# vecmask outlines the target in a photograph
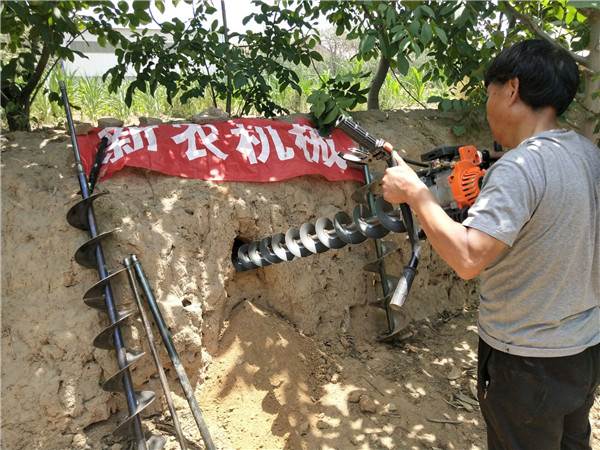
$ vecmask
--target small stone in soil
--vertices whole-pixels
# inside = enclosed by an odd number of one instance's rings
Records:
[[[316,425],[318,429],[326,429],[330,428],[330,424],[322,420],[319,420]]]
[[[360,401],[360,397],[364,394],[364,391],[360,390],[356,390],[351,392],[348,394],[348,402],[353,403],[357,403]]]
[[[362,443],[365,439],[365,435],[363,434],[359,434],[355,436],[353,436],[350,438],[350,442],[354,445],[358,445]]]
[[[386,411],[389,412],[394,412],[398,410],[397,406],[396,405],[392,403],[388,403],[385,407]]]
[[[360,396],[359,405],[361,412],[366,413],[374,413],[377,411],[377,407],[374,401],[368,395],[364,394]]]
[[[302,435],[306,435],[308,432],[310,427],[310,423],[307,421],[300,423],[299,427],[299,433]]]

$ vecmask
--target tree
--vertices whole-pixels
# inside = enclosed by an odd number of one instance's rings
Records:
[[[5,1],[0,4],[0,15],[2,34],[0,46],[2,53],[2,78],[0,86],[1,105],[4,110],[10,130],[30,130],[30,105],[44,87],[44,82],[50,71],[61,58],[73,61],[75,55],[85,56],[69,47],[73,40],[86,31],[97,36],[99,44],[104,45],[108,42],[116,47],[125,38],[113,28],[114,24],[135,27],[143,23],[148,23],[151,19],[147,12],[149,2],[134,2],[134,9],[130,12],[126,2],[119,2],[118,6],[110,2],[98,1],[79,1],[71,0],[52,2],[16,1]]]
[[[389,71],[406,75],[409,69],[409,59],[417,57],[431,45],[434,38],[447,43],[446,32],[436,24],[436,16],[432,8],[424,2],[396,2],[374,1],[372,2],[322,2],[319,7],[320,12],[326,16],[332,25],[336,27],[336,34],[341,35],[346,32],[348,39],[360,41],[359,50],[356,57],[366,61],[373,59],[379,60],[376,72],[371,81],[367,102],[367,109],[379,109],[379,92]]]
[[[212,18],[216,12],[210,1],[196,1],[192,20],[186,25],[176,17],[172,22],[159,23],[161,34],[148,35],[143,31],[135,32],[131,40],[123,43],[116,51],[119,63],[105,75],[111,80],[112,89],[116,89],[122,82],[129,67],[134,67],[138,77],[129,86],[126,99],[129,104],[135,90],[154,92],[158,85],[165,85],[170,102],[178,94],[183,102],[193,97],[200,97],[208,93],[217,107],[218,100],[242,99],[242,107],[237,113],[245,116],[253,109],[266,116],[288,112],[273,101],[273,87],[268,78],[274,79],[278,91],[289,87],[301,93],[299,78],[293,66],[301,64],[308,67],[316,61],[322,61],[322,56],[314,49],[320,40],[315,28],[317,16],[310,0],[285,1],[273,4],[259,0],[253,0],[254,12],[244,19],[244,24],[252,21],[264,28],[261,32],[248,31],[244,33],[229,32],[219,18]],[[173,45],[166,45],[168,35],[172,39]]]
[[[525,38],[542,38],[570,53],[579,65],[582,73],[582,90],[571,107],[583,111],[582,133],[598,142],[600,137],[598,133],[600,124],[600,103],[597,99],[600,92],[600,8],[600,2],[570,2],[565,0],[555,1],[543,0],[538,2],[501,1],[496,11],[492,11],[480,2],[468,2],[455,11],[454,20],[441,24],[455,41],[453,45],[435,42],[431,54],[453,90],[453,98],[463,98],[467,100],[434,99],[440,102],[441,109],[470,112],[477,116],[485,98],[482,81],[489,62],[501,49]],[[581,55],[587,50],[588,56]]]
[[[376,57],[379,61],[378,68],[371,81],[367,103],[367,109],[379,109],[379,91],[389,71],[395,77],[397,71],[405,75],[415,58],[425,52],[430,57],[424,67],[426,74],[422,80],[442,80],[451,87],[448,95],[431,99],[443,110],[456,112],[463,116],[463,122],[468,123],[470,118],[481,117],[481,108],[486,97],[482,81],[488,64],[502,48],[524,38],[541,37],[571,53],[581,67],[583,75],[583,90],[573,107],[582,109],[585,115],[582,131],[589,137],[599,140],[600,114],[600,28],[600,1],[588,1],[546,0],[526,2],[514,1],[478,2],[459,1],[347,2],[321,2],[319,9],[337,29],[337,34],[347,33],[348,38],[361,41],[355,58],[367,61]],[[341,98],[322,93],[312,97],[321,104],[329,102],[339,103]],[[459,135],[465,132],[465,124],[458,124],[452,130]],[[589,55],[582,56],[586,49]]]
[[[431,99],[442,109],[458,112],[461,118],[453,129],[456,134],[463,133],[470,117],[480,117],[485,96],[482,81],[487,65],[502,48],[523,38],[542,37],[572,53],[583,70],[583,87],[575,105],[584,113],[583,132],[599,137],[600,111],[600,1],[541,0],[534,2],[506,1],[495,2],[447,1],[380,1],[360,2],[332,1],[316,3],[310,0],[253,1],[253,11],[243,22],[252,21],[262,27],[262,32],[231,33],[227,28],[225,15],[219,18],[210,0],[195,0],[193,17],[187,24],[176,18],[171,22],[157,23],[149,12],[150,1],[118,2],[88,1],[78,2],[71,0],[54,2],[8,1],[1,4],[3,67],[1,98],[10,129],[29,129],[29,105],[44,87],[44,78],[59,58],[73,59],[76,53],[68,45],[85,30],[95,35],[100,45],[113,45],[119,62],[105,74],[113,91],[121,85],[129,68],[133,68],[138,76],[128,87],[126,101],[130,104],[135,90],[154,93],[159,85],[165,86],[169,102],[176,96],[182,100],[209,95],[214,106],[223,101],[229,111],[232,98],[240,104],[237,114],[244,115],[252,111],[268,116],[288,112],[276,102],[277,92],[291,89],[302,94],[297,68],[301,66],[314,69],[321,83],[308,97],[312,112],[320,126],[331,124],[340,113],[367,102],[368,109],[379,109],[379,91],[389,73],[406,89],[397,75],[406,75],[419,59],[419,82],[442,81],[450,87],[446,96]],[[357,43],[354,68],[340,72],[319,70],[316,65],[323,60],[317,24],[322,15],[334,26],[337,34]],[[127,39],[112,29],[115,24],[132,28],[134,37]],[[155,21],[162,31],[158,35],[136,27]],[[374,76],[364,72],[363,64],[378,61]],[[153,0],[155,7],[161,11],[165,8],[163,0]]]
[[[583,91],[576,99],[576,104],[584,111],[584,122],[581,128],[585,135],[600,143],[600,1],[565,1],[551,2],[546,0],[542,2],[541,7],[535,15],[531,5],[525,5],[517,3],[506,2],[502,4],[507,14],[517,20],[532,35],[546,40],[570,53],[579,65],[583,74]],[[583,56],[575,51],[587,50],[588,56]]]
[[[445,30],[461,6],[461,2],[432,2],[414,1],[396,2],[374,1],[372,2],[322,2],[319,6],[320,13],[326,15],[331,24],[335,26],[337,35],[347,34],[348,39],[359,40],[358,51],[354,58],[364,61],[378,59],[377,69],[370,83],[366,100],[368,109],[379,109],[379,93],[389,71],[403,89],[410,93],[398,78],[398,74],[406,75],[414,61],[435,49],[437,45],[444,46],[460,45],[456,39],[449,40]],[[345,107],[340,103],[353,104],[349,100],[339,96],[340,92],[328,99],[326,91],[311,97],[320,107],[313,106],[311,111],[317,118],[318,125],[328,125],[328,121],[318,114],[321,104],[337,105],[337,110],[341,111]],[[425,82],[431,79],[446,79],[445,68],[431,57],[429,63],[425,65],[426,75],[420,78]],[[495,7],[491,2],[474,2],[481,11],[481,17],[492,14]],[[350,92],[356,92],[354,99],[361,103],[359,89]],[[476,59],[476,53],[471,58]]]

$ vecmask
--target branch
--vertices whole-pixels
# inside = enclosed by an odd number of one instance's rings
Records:
[[[218,108],[217,102],[217,98],[213,87],[211,82],[209,81],[208,85],[211,93],[211,95],[213,102],[213,107]],[[209,67],[205,59],[204,58],[203,62],[204,68],[205,66],[207,76],[210,77],[210,72]]]
[[[411,98],[425,109],[427,109],[427,106],[417,99],[406,87],[400,80],[396,74],[395,73],[394,69],[391,69],[391,72],[394,77],[400,86]]]
[[[1,95],[5,98],[7,102],[10,102],[11,100],[5,93],[4,91],[0,91],[0,95]]]
[[[160,27],[158,28],[162,28],[162,23],[159,22],[154,16],[152,12],[152,8],[150,7],[149,6],[148,11],[150,16],[154,23]]]
[[[37,85],[43,74],[48,62],[50,55],[50,49],[46,41],[43,46],[41,55],[36,68],[33,73],[31,77],[27,83],[21,91],[20,96],[24,99],[29,98],[32,93]]]
[[[534,34],[570,54],[576,62],[589,69],[589,61],[588,59],[577,54],[562,45],[554,39],[547,33],[530,17],[517,11],[508,1],[503,2],[503,4],[509,13],[518,19],[528,27]]]
[[[324,84],[325,86],[325,81],[321,76],[320,72],[318,71],[314,61],[311,57],[311,65],[313,69],[317,75],[323,86]]]
[[[57,64],[60,60],[60,58],[56,58],[54,62],[46,72],[42,80],[38,83],[36,88],[31,97],[32,104],[40,90],[44,86],[47,79],[54,69]],[[71,38],[64,47],[67,48],[72,44],[77,37],[82,35],[84,31],[87,31],[87,28],[78,33],[77,35],[71,37]]]

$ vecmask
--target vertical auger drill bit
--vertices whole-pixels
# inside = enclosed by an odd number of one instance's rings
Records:
[[[93,302],[87,304],[106,313],[110,323],[94,340],[94,345],[99,348],[108,349],[115,348],[118,366],[118,371],[104,383],[104,389],[111,391],[123,391],[127,400],[128,414],[118,426],[116,431],[122,430],[133,431],[128,438],[134,441],[136,450],[160,450],[166,441],[161,437],[152,436],[147,442],[144,435],[140,414],[154,399],[154,393],[150,391],[135,391],[129,369],[142,357],[141,353],[127,350],[121,331],[122,324],[135,312],[122,306],[119,310],[110,282],[116,273],[112,275],[107,268],[102,246],[102,242],[117,230],[99,233],[93,207],[94,200],[105,194],[99,193],[90,196],[89,184],[84,171],[65,85],[62,79],[59,84],[67,118],[82,200],[76,203],[67,213],[67,221],[74,227],[88,232],[90,239],[79,247],[75,255],[76,261],[84,267],[97,269],[100,280],[95,286],[94,295],[88,298],[96,298]]]
[[[375,306],[380,306],[385,310],[388,328],[387,332],[378,337],[379,341],[385,342],[393,340],[402,330],[402,318],[401,313],[390,308],[391,295],[398,281],[396,278],[391,276],[386,273],[384,259],[397,252],[398,246],[391,242],[385,242],[379,239],[374,240],[377,259],[366,266],[365,269],[379,274],[383,295]],[[370,211],[383,211],[384,208],[380,205],[377,209],[375,197],[371,191],[367,189],[365,197]],[[374,182],[370,171],[368,165],[363,165],[363,170],[365,181],[365,186],[369,186]],[[385,219],[383,223],[378,216],[378,219],[384,228],[388,229],[385,225]],[[397,227],[387,224],[394,228],[400,228],[401,222],[399,220]],[[383,217],[385,214],[379,214]]]

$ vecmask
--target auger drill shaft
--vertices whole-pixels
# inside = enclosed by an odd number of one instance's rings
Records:
[[[341,248],[349,244],[359,244],[368,239],[379,239],[392,232],[401,233],[406,230],[397,210],[393,210],[392,206],[380,197],[375,197],[373,201],[373,215],[365,205],[361,204],[356,206],[351,217],[343,211],[338,212],[332,220],[325,217],[319,219],[314,223],[305,223],[299,228],[291,228],[284,234],[280,233],[263,239],[242,245],[234,256],[233,261],[237,271],[246,271],[319,253],[334,249]]]

